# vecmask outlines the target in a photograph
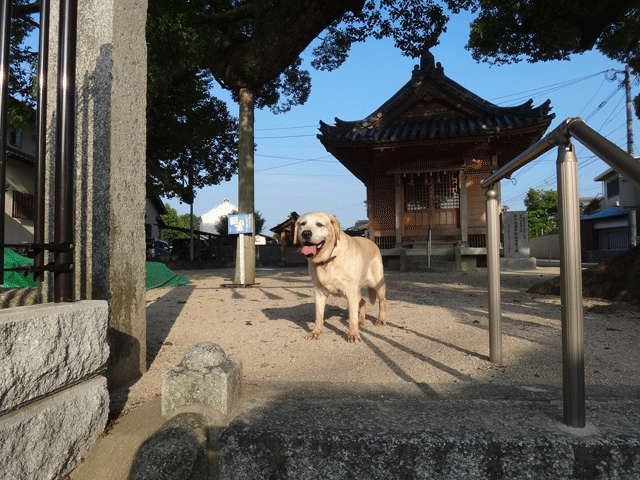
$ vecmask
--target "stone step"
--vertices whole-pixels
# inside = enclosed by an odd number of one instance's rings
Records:
[[[463,479],[467,480],[552,478],[561,479],[640,478],[640,402],[637,389],[633,391],[599,389],[587,401],[587,425],[583,428],[569,428],[562,423],[562,390],[556,387],[528,387],[485,385],[454,386],[450,385],[404,384],[375,385],[295,384],[265,396],[264,392],[223,431],[220,440],[220,479],[239,480],[282,479],[328,480],[341,479]]]

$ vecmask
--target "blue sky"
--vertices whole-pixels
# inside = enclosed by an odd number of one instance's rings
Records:
[[[342,120],[361,120],[374,111],[406,83],[419,59],[406,58],[388,41],[369,41],[354,45],[345,64],[334,72],[319,72],[312,69],[310,50],[302,54],[312,78],[312,91],[307,103],[281,115],[275,115],[267,110],[256,110],[255,119],[255,207],[266,220],[263,233],[270,234],[269,229],[286,219],[289,213],[319,210],[334,213],[345,229],[366,216],[364,185],[324,149],[317,138],[319,120],[332,125],[336,117]],[[475,62],[464,48],[468,38],[470,14],[452,15],[447,31],[440,39],[440,44],[431,50],[437,62],[442,64],[445,75],[486,100],[501,106],[519,105],[532,98],[535,107],[549,99],[555,117],[549,129],[554,128],[568,117],[582,117],[588,125],[626,151],[626,117],[624,88],[619,89],[619,81],[609,81],[603,72],[610,69],[623,70],[624,66],[608,59],[596,52],[573,56],[570,61],[532,64],[524,62],[493,67]],[[523,200],[529,188],[556,190],[556,148],[514,173],[512,180],[501,181],[503,204],[513,211],[525,209]],[[580,196],[600,195],[603,187],[592,179],[607,169],[607,165],[576,142]],[[231,181],[199,190],[194,203],[194,215],[200,216],[226,199],[237,205],[238,183],[235,175]],[[174,199],[163,199],[180,214],[189,213],[189,206]],[[639,155],[639,123],[634,115],[635,154]],[[238,106],[229,100],[229,109],[233,115],[238,116]],[[224,90],[214,92],[221,100],[230,98]],[[639,86],[632,84],[632,96],[638,95]]]

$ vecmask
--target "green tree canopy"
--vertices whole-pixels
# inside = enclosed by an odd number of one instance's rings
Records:
[[[568,60],[571,55],[583,53],[595,49],[611,59],[630,66],[632,73],[637,76],[640,72],[640,0],[537,0],[530,1],[500,0],[446,0],[452,11],[469,10],[478,14],[471,24],[469,40],[466,46],[475,60],[494,64],[514,63],[524,61],[532,62],[555,60]],[[636,114],[640,118],[640,95],[634,99]]]
[[[35,78],[37,71],[37,57],[38,53],[25,43],[38,27],[38,23],[31,16],[39,11],[39,5],[31,3],[27,0],[13,0],[11,28],[10,59],[10,80],[8,86],[9,95],[13,100],[9,105],[7,120],[10,128],[19,131],[24,129],[35,120],[34,110],[36,101]]]
[[[169,204],[165,204],[168,213],[161,216],[163,220],[168,226],[186,229],[190,229],[190,214],[184,214],[179,216],[176,209],[172,208]],[[189,238],[189,233],[171,229],[164,229],[162,233],[163,240],[164,240],[171,246],[174,240],[180,238]],[[193,220],[194,226],[199,225],[199,218],[194,215]]]
[[[551,234],[558,233],[559,229],[558,224],[558,196],[556,191],[550,190],[537,190],[530,188],[524,201],[528,213],[529,231],[529,238],[534,237]]]
[[[228,111],[226,104],[212,95],[215,85],[213,77],[199,64],[199,59],[206,48],[205,42],[185,20],[186,13],[179,9],[183,2],[168,2],[157,0],[149,2],[146,34],[148,47],[147,120],[147,195],[152,196],[179,197],[182,201],[191,204],[196,190],[208,185],[215,185],[230,178],[237,170],[237,120]]]
[[[148,52],[147,114],[147,196],[177,197],[187,203],[191,203],[196,190],[208,185],[214,185],[230,178],[237,170],[237,119],[228,112],[227,106],[212,93],[215,86],[214,78],[202,63],[203,55],[208,48],[208,39],[194,30],[192,19],[191,2],[187,1],[151,0],[148,5],[146,36]],[[37,53],[26,41],[38,28],[39,1],[13,0],[11,43],[11,65],[9,94],[19,102],[12,102],[8,118],[10,127],[21,131],[34,120]],[[200,1],[198,6],[205,9],[207,2]]]

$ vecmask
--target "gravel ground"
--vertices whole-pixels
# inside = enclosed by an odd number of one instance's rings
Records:
[[[374,327],[378,307],[367,304],[367,323],[360,330],[363,343],[351,344],[346,341],[347,321],[346,299],[331,297],[327,303],[324,332],[318,341],[306,341],[305,336],[313,327],[314,312],[313,291],[306,268],[276,269],[258,269],[255,287],[231,288],[222,285],[232,283],[233,270],[178,271],[193,283],[184,286],[147,291],[147,349],[148,371],[138,380],[114,392],[113,401],[117,413],[122,414],[161,394],[163,373],[179,363],[186,349],[195,343],[210,341],[220,345],[228,356],[242,360],[244,380],[365,382],[482,383],[529,385],[562,385],[561,308],[559,297],[528,294],[526,289],[559,274],[559,269],[540,267],[533,271],[502,272],[503,364],[498,366],[489,362],[487,275],[485,270],[465,272],[386,272],[388,305],[386,326]],[[640,310],[627,304],[584,298],[585,376],[587,385],[637,385],[640,368]]]

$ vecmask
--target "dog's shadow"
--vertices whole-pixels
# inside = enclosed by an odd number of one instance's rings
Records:
[[[290,321],[304,330],[305,334],[311,332],[315,323],[315,302],[309,302],[290,307],[276,308],[264,308],[262,311],[266,318],[270,320],[286,320]],[[327,304],[325,308],[324,321],[324,328],[346,337],[348,326],[348,308],[331,304]],[[376,317],[371,315],[367,314],[365,318],[365,326],[371,322],[376,323]]]

